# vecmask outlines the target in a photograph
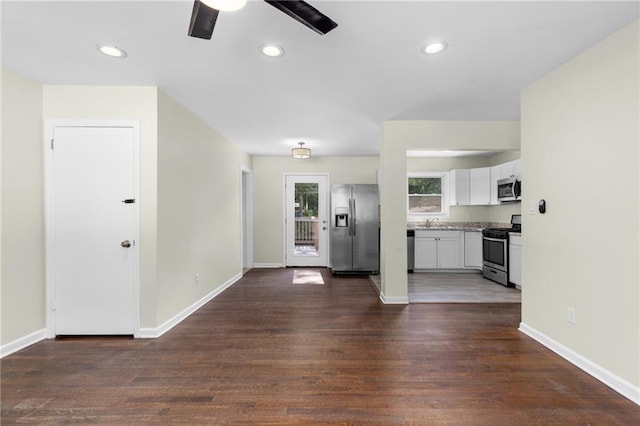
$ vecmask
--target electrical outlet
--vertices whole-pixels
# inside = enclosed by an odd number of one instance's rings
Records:
[[[576,324],[576,310],[573,308],[569,307],[568,310],[567,316],[568,322],[572,324]]]
[[[195,277],[194,282],[196,286],[197,284],[198,286],[200,277],[199,273],[196,272],[195,275]]]

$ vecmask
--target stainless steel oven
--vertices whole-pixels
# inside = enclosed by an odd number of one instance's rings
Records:
[[[506,286],[508,285],[508,231],[504,231],[495,229],[488,229],[483,231],[483,276]]]
[[[512,215],[511,224],[511,228],[489,228],[483,230],[483,275],[484,277],[499,283],[505,286],[509,285],[508,275],[509,261],[508,256],[509,232],[521,232],[521,215]]]

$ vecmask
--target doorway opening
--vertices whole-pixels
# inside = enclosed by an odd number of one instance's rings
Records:
[[[253,268],[253,187],[253,174],[251,170],[242,166],[241,171],[241,184],[242,188],[241,199],[241,217],[242,223],[241,228],[242,264],[241,266],[243,275]]]

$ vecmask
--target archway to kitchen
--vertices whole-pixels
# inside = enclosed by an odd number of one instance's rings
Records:
[[[495,153],[507,151],[520,151],[520,123],[515,121],[389,121],[383,124],[383,138],[380,159],[381,213],[381,225],[382,241],[380,297],[384,303],[409,303],[409,293],[407,244],[408,204],[407,183],[408,162],[407,153],[411,151],[489,151]],[[478,212],[485,217],[477,220],[489,220],[491,214],[488,206],[470,206],[468,210],[461,213],[462,217],[453,218],[462,221]],[[445,167],[448,173],[456,167],[469,169],[477,166],[459,164],[452,167]],[[443,163],[454,160],[437,160]],[[475,160],[455,160],[459,161],[477,161]]]
[[[509,232],[500,231],[498,241],[486,242],[493,248],[485,254],[493,253],[500,258],[500,264],[483,269],[483,229],[510,229],[512,216],[520,214],[520,201],[504,202],[497,197],[497,181],[503,177],[520,177],[520,150],[409,150],[407,154],[407,227],[408,297],[409,303],[435,303],[440,302],[471,303],[521,303],[520,280],[516,278],[516,257],[520,252],[514,252],[513,262],[509,262]],[[507,267],[514,263],[513,272]]]

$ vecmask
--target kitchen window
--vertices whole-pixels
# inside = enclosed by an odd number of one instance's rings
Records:
[[[424,172],[420,173],[411,173],[408,177],[408,215],[425,215],[442,216],[448,214],[446,195],[446,173],[437,173]]]

